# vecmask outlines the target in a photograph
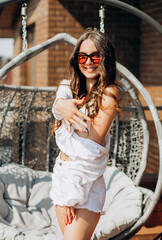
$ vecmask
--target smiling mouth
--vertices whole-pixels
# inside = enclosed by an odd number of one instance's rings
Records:
[[[97,68],[98,67],[84,67],[84,70],[90,73],[95,71]]]

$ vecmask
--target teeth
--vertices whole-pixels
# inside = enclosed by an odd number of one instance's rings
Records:
[[[91,72],[95,70],[97,68],[87,68],[84,70]]]

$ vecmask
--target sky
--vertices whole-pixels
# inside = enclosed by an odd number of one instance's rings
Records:
[[[14,40],[9,38],[0,38],[0,56],[3,56],[8,58],[12,58],[13,54],[13,46]]]

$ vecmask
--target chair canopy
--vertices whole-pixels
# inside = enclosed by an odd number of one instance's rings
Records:
[[[27,166],[36,170],[41,170],[52,171],[55,159],[59,151],[56,146],[54,137],[51,138],[50,131],[53,120],[53,116],[51,112],[51,107],[56,91],[56,87],[30,87],[22,86],[0,85],[0,164],[13,162]],[[146,221],[152,212],[160,196],[162,183],[162,126],[155,106],[150,95],[144,87],[132,73],[119,63],[117,63],[118,81],[121,87],[122,96],[120,104],[121,111],[119,111],[111,129],[111,141],[110,158],[108,162],[108,166],[115,166],[124,172],[133,180],[136,185],[139,185],[141,179],[147,163],[148,148],[149,142],[149,135],[146,118],[141,104],[138,97],[140,93],[145,100],[152,115],[156,130],[159,146],[159,152],[160,168],[156,187],[154,192],[144,188],[140,188],[143,193],[143,215],[135,224],[111,239],[129,239]],[[53,45],[62,42],[66,42],[74,46],[78,40],[65,33],[61,33],[41,44],[31,48],[25,51],[16,57],[0,70],[0,79],[10,70],[19,65]]]

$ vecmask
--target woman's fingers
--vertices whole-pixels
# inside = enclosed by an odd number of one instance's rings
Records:
[[[88,116],[77,109],[76,113],[75,114],[80,117],[90,122],[92,121]],[[85,99],[85,97],[80,100],[73,99],[73,103],[76,105],[80,105],[83,104],[83,103]]]
[[[62,206],[64,207],[64,220],[66,226],[68,223],[67,210],[66,206]]]
[[[72,123],[81,133],[82,131],[82,129],[79,125],[75,120],[67,121],[69,120],[64,120],[67,126],[69,133],[71,133],[71,127]],[[85,126],[86,128],[86,125]]]
[[[72,219],[71,210],[69,206],[67,210],[68,223],[71,224],[72,223]]]
[[[75,111],[75,116],[85,119],[87,121],[92,122],[91,118],[87,116],[87,115],[83,113],[79,110],[77,109],[76,113]]]
[[[75,116],[74,115],[73,120],[79,124],[80,124],[84,127],[88,129],[88,124],[77,116]]]
[[[65,120],[65,122],[67,126],[69,133],[71,133],[71,127],[72,123],[81,133],[82,131],[82,129],[79,125],[75,120],[70,120],[72,121]],[[85,127],[86,127],[86,126],[85,125]]]
[[[73,115],[72,119],[70,120],[71,124],[73,124],[81,133],[83,131],[81,126],[79,125],[81,125],[86,128],[88,129],[88,124],[81,119],[80,120],[79,115],[83,117],[81,118],[84,118],[84,115],[79,113],[81,112],[78,110],[77,114]],[[91,120],[89,117],[90,121],[91,121]],[[87,117],[86,114],[85,116]]]
[[[74,207],[71,207],[71,213],[74,220],[76,216],[75,214]]]
[[[76,129],[80,130],[78,131],[81,132],[83,131],[81,127],[79,125],[75,120],[72,120],[71,123],[72,124],[76,127]]]
[[[64,217],[65,221],[65,225],[70,224],[71,224],[74,218],[75,218],[75,214],[74,207],[72,207],[64,206],[64,211],[65,219]]]
[[[68,99],[66,100],[62,99],[58,99],[55,105],[56,110],[60,113],[61,116],[65,121],[68,128],[68,131],[71,132],[71,124],[73,124],[81,133],[82,131],[82,126],[88,129],[88,126],[86,122],[84,121],[88,121],[91,122],[92,120],[85,114],[80,111],[77,107],[77,105],[83,104],[85,98],[80,99],[82,100],[72,99]]]
[[[83,104],[83,103],[85,99],[85,97],[81,98],[83,99],[76,100],[78,99],[73,99],[76,106],[77,105]]]
[[[71,131],[71,125],[70,121],[66,120],[65,121],[65,122],[68,128],[69,134]]]
[[[85,120],[91,122],[91,120],[87,115],[83,113],[79,110],[78,111],[77,105],[79,105],[83,103],[85,98],[80,99],[82,100],[70,99],[65,100],[63,99],[58,99],[55,105],[55,109],[59,112],[61,116],[64,120],[69,121],[69,125],[68,123],[67,125],[70,132],[70,123],[74,124],[72,122],[74,119],[75,121],[76,122],[82,125],[87,128],[88,128],[88,125],[82,120]],[[80,128],[79,129],[77,124],[78,131]],[[80,119],[81,118],[83,119]]]

